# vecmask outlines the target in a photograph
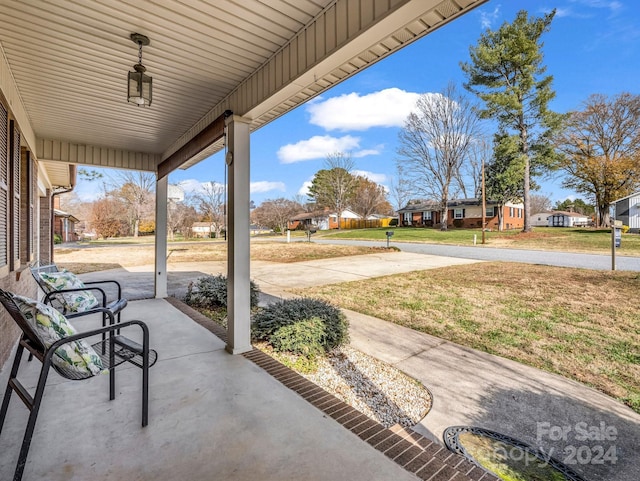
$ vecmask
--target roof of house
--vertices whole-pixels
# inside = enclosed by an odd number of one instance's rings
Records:
[[[640,192],[637,192],[627,196],[613,201],[612,204],[614,204],[627,199],[640,196]]]
[[[209,222],[194,222],[192,225],[192,227],[204,227],[211,228],[211,223]]]
[[[300,213],[290,218],[290,221],[298,221],[310,219],[319,219],[328,217],[332,215],[335,216],[336,214],[335,212],[331,212],[327,209],[321,210],[310,212]],[[350,212],[356,215],[358,215],[349,209],[345,209],[341,212]]]
[[[77,222],[80,220],[77,218],[73,215],[65,212],[58,209],[53,209],[55,215],[59,217],[67,218],[73,222]]]
[[[588,218],[589,216],[585,214],[581,214],[576,212],[562,211],[555,211],[550,214],[554,215],[560,215],[570,217],[581,217]]]

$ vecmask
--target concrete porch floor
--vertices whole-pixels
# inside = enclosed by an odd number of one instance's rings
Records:
[[[416,480],[417,476],[403,468],[294,392],[245,357],[228,355],[220,339],[163,299],[131,301],[122,318],[146,320],[150,328],[152,347],[159,352],[159,361],[150,369],[150,400],[149,425],[141,429],[141,371],[134,367],[119,367],[116,374],[117,392],[115,401],[108,401],[108,376],[99,376],[88,381],[75,382],[65,380],[52,371],[48,381],[24,475],[23,481],[151,480],[162,481],[185,479],[192,481],[219,479],[246,480]],[[12,479],[29,412],[14,393],[0,440],[0,480]],[[18,378],[32,391],[41,364],[37,360],[27,364],[25,354]],[[76,320],[77,329],[100,324],[96,319]],[[10,366],[9,362],[0,373],[0,384],[4,392]],[[454,479],[480,479],[484,474],[471,477],[462,476]]]

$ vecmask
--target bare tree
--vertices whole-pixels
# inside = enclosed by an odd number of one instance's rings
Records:
[[[450,83],[440,94],[424,94],[418,100],[415,111],[409,115],[399,136],[400,147],[398,148],[399,160],[411,174],[414,191],[439,202],[441,214],[441,230],[447,230],[447,205],[464,161],[468,154],[479,131],[479,120],[470,102],[457,92],[454,84]]]
[[[294,216],[302,211],[302,207],[298,202],[283,198],[272,200],[268,199],[258,206],[251,214],[254,221],[260,225],[268,227],[282,234],[286,232],[289,220]]]
[[[394,203],[394,207],[396,211],[406,206],[406,205],[411,198],[412,192],[411,184],[407,178],[405,171],[401,163],[397,163],[396,168],[396,175],[391,179],[390,186],[390,195]]]
[[[113,189],[109,193],[109,195],[121,201],[125,208],[127,219],[134,237],[138,237],[140,221],[144,219],[154,219],[155,196],[154,192],[155,184],[155,176],[149,172],[127,171],[119,171],[115,176],[111,178],[111,185]]]
[[[552,202],[549,196],[542,194],[531,194],[530,199],[530,206],[532,214],[536,214],[550,211],[552,207]]]
[[[222,230],[225,225],[226,190],[224,185],[213,181],[202,183],[203,190],[194,196],[201,212],[208,220],[217,237],[219,237]]]
[[[354,167],[354,162],[349,154],[341,152],[336,152],[326,156],[325,163],[326,169],[318,171],[314,177],[312,184],[309,190],[310,195],[314,200],[318,207],[326,207],[336,212],[338,223],[338,228],[340,228],[342,212],[348,207],[354,195],[356,183],[355,176],[351,173]]]
[[[186,196],[184,200],[178,201],[169,198],[167,209],[167,227],[170,240],[174,240],[176,232],[181,232],[184,238],[188,238],[192,237],[192,225],[198,220],[198,215],[194,207],[190,203]]]
[[[479,138],[472,142],[466,160],[461,167],[459,175],[456,180],[459,187],[464,198],[470,197],[481,198],[481,191],[482,165],[488,163],[492,155],[490,143],[483,138]]]

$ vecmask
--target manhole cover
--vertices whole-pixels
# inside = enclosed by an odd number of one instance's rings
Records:
[[[464,456],[475,464],[505,480],[548,481],[587,481],[563,463],[543,452],[525,444],[518,440],[496,432],[476,427],[453,426],[446,429],[443,435],[445,444],[449,450]]]

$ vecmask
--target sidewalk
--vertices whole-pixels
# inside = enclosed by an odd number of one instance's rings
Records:
[[[346,310],[350,323],[351,344],[356,348],[397,367],[421,382],[433,393],[433,410],[413,429],[426,436],[441,442],[443,430],[452,425],[468,425],[493,430],[513,437],[553,455],[589,480],[637,481],[640,477],[640,415],[613,399],[579,383],[505,359],[461,346],[384,321]],[[284,264],[252,261],[252,277],[267,296],[290,297],[286,289],[342,282],[476,261],[402,252]],[[219,263],[177,264],[169,272],[170,292],[178,297],[182,296],[189,282],[204,274],[224,273],[226,265]],[[147,266],[147,274],[122,272],[126,284],[140,293],[152,294],[152,274]],[[600,449],[615,455],[603,459]]]

